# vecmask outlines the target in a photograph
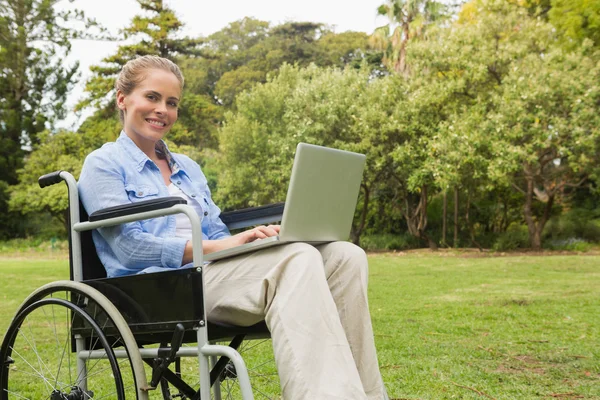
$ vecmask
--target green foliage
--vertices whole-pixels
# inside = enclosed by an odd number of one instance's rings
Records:
[[[17,171],[21,165],[26,151],[23,146],[34,146],[39,142],[38,133],[57,118],[64,116],[64,103],[68,92],[74,82],[78,63],[70,66],[64,65],[62,60],[70,51],[70,39],[78,37],[80,33],[74,28],[76,20],[85,21],[83,14],[77,11],[56,12],[53,0],[0,0],[0,85],[0,160],[0,170],[4,171],[1,180],[14,184],[17,180]]]
[[[595,248],[594,245],[582,239],[572,238],[571,239],[559,240],[550,240],[544,243],[544,247],[551,250],[564,251],[587,252]]]
[[[439,127],[430,146],[433,151],[431,172],[436,178],[436,183],[444,189],[456,186],[466,187],[468,193],[480,194],[500,187],[512,188],[523,194],[524,217],[529,227],[531,246],[539,248],[544,225],[555,210],[553,204],[572,187],[576,187],[595,174],[599,130],[597,106],[599,73],[596,55],[588,44],[572,52],[564,52],[551,25],[528,15],[527,10],[503,1],[481,0],[470,2],[468,18],[463,14],[457,25],[432,31],[427,42],[415,43],[410,46],[409,59],[421,73],[413,79],[432,102],[438,105]]]
[[[306,66],[312,62],[320,66],[344,66],[362,58],[367,50],[367,38],[364,33],[346,32],[338,34],[331,32],[322,24],[314,23],[300,23],[292,22],[270,27],[268,23],[249,18],[232,23],[231,25],[207,38],[207,47],[213,51],[211,58],[197,61],[198,65],[208,70],[206,87],[215,89],[211,92],[225,105],[231,105],[238,94],[249,89],[257,83],[265,83],[268,75],[276,71],[285,63]]]
[[[76,79],[77,63],[66,65],[63,60],[69,54],[71,45],[69,40],[80,37],[90,37],[96,23],[85,18],[82,12],[76,10],[56,11],[54,7],[55,0],[0,0],[0,169],[2,173],[0,181],[13,185],[18,182],[18,173],[29,150],[40,144],[40,135],[42,131],[64,116],[65,111],[64,104],[68,93]],[[7,213],[0,224],[0,237],[11,237],[22,233],[14,214]],[[4,195],[0,195],[0,210],[6,210],[7,204]],[[4,194],[6,190],[3,184],[0,190]]]
[[[545,236],[545,238],[553,242],[568,240],[577,239],[589,242],[600,242],[600,227],[599,223],[600,213],[596,210],[592,210],[581,208],[575,208],[551,219],[548,224]]]
[[[408,234],[403,234],[401,235],[384,233],[386,234],[375,234],[371,235],[367,234],[360,237],[360,246],[367,251],[389,251],[413,249],[421,247],[421,244],[415,236]]]
[[[47,238],[43,236],[36,235],[36,237],[21,238],[4,241],[0,241],[0,253],[4,255],[19,255],[23,253],[44,253],[46,255],[54,253],[59,256],[63,256],[68,250],[68,241],[50,237]]]
[[[288,23],[272,27],[269,23],[251,18],[244,18],[207,37],[204,47],[206,57],[187,60],[195,71],[204,71],[194,76],[194,88],[208,94],[217,95],[225,105],[231,104],[235,95],[259,82],[265,82],[267,74],[276,71],[283,63],[306,65],[313,62],[321,66],[342,66],[362,56],[366,48],[366,35],[362,33],[350,32],[335,34],[321,24],[313,23]],[[245,83],[247,77],[250,81]]]
[[[527,227],[516,223],[514,223],[509,226],[507,230],[499,235],[496,240],[492,248],[495,251],[507,251],[525,248],[529,248],[529,237]]]
[[[93,120],[89,119],[81,128],[79,133],[61,131],[53,134],[47,131],[41,136],[41,144],[31,154],[22,170],[19,171],[20,182],[11,189],[10,209],[25,214],[44,212],[48,212],[65,220],[64,213],[68,205],[67,191],[63,185],[56,185],[43,189],[39,188],[37,181],[41,175],[58,170],[68,171],[78,178],[86,155],[106,142],[115,139],[119,131],[117,119],[109,120],[103,119]]]
[[[248,17],[202,39],[176,39],[182,24],[161,0],[138,0],[143,10],[122,33],[131,41],[94,70],[95,76],[88,83],[89,98],[82,103],[102,106],[76,133],[44,131],[45,124],[61,113],[43,102],[42,79],[54,64],[47,64],[53,47],[30,48],[29,62],[37,61],[40,68],[31,70],[32,84],[32,115],[2,110],[11,100],[10,94],[0,106],[4,129],[22,116],[35,148],[23,167],[22,133],[0,136],[0,146],[9,157],[0,158],[0,169],[8,171],[6,180],[15,184],[18,170],[20,184],[0,190],[0,212],[3,193],[11,193],[11,212],[36,216],[47,211],[60,218],[67,204],[63,188],[47,189],[42,196],[36,184],[37,176],[55,169],[68,169],[78,175],[85,155],[107,141],[115,140],[121,128],[110,100],[115,75],[126,61],[140,54],[159,54],[178,61],[187,79],[177,125],[167,137],[171,149],[189,154],[203,166],[218,204],[225,210],[283,200],[296,144],[301,141],[366,153],[367,161],[351,237],[393,234],[401,236],[407,232],[433,248],[440,240],[445,217],[447,243],[454,238],[454,191],[457,195],[458,244],[506,249],[524,246],[509,227],[525,223],[529,237],[529,246],[540,248],[542,238],[553,242],[575,238],[593,242],[599,237],[593,224],[580,224],[585,218],[563,210],[593,207],[594,191],[600,180],[600,71],[595,4],[586,0],[472,0],[463,5],[457,20],[446,19],[449,10],[436,1],[389,1],[378,10],[391,19],[379,54],[369,50],[367,35],[355,32],[335,33],[322,24],[309,22],[274,25]],[[64,69],[61,84],[53,88],[58,111],[71,78]],[[410,68],[390,77],[381,65],[382,57],[391,69],[404,57]],[[10,65],[10,51],[17,51],[16,42],[0,46],[0,65]],[[8,216],[1,223],[23,234],[33,225],[9,222]],[[0,92],[9,94],[10,76],[1,75]],[[448,193],[447,212],[442,214],[442,195]],[[12,26],[0,17],[0,34]],[[68,40],[55,49],[67,51]],[[31,3],[44,8],[45,1]]]
[[[3,181],[0,181],[0,240],[6,240],[10,238],[19,236],[23,234],[23,230],[19,213],[9,211],[8,203],[10,198],[10,189],[7,183]]]
[[[596,48],[600,48],[600,2],[593,0],[552,0],[549,15],[549,20],[557,29],[559,33],[564,39],[565,45],[569,48],[574,48],[583,43],[586,38],[591,40]]]
[[[227,113],[224,126],[220,133],[221,169],[218,196],[222,204],[229,208],[264,204],[283,200],[295,149],[299,141],[342,148],[369,150],[362,147],[358,124],[363,95],[367,91],[368,71],[348,69],[343,71],[332,69],[320,69],[314,65],[305,69],[284,65],[277,76],[270,78],[269,82],[239,96],[237,100],[237,113]]]

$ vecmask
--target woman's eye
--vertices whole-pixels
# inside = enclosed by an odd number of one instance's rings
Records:
[[[156,96],[154,95],[147,95],[147,98],[151,100],[156,100]]]
[[[178,106],[178,104],[174,102],[171,102],[168,104],[172,107],[177,108]]]

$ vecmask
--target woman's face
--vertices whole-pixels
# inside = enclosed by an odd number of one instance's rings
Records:
[[[155,142],[163,138],[177,120],[178,114],[178,106],[181,95],[180,83],[175,75],[171,72],[159,69],[147,70],[145,79],[139,83],[131,93],[126,95],[119,91],[117,93],[117,105],[124,113],[124,132],[142,149],[153,149]]]

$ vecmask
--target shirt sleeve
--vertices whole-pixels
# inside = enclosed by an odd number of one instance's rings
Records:
[[[210,190],[207,190],[207,198],[209,209],[209,215],[213,217],[211,217],[210,225],[210,229],[208,233],[208,239],[212,240],[216,240],[226,238],[231,236],[230,231],[220,218],[221,209],[213,202],[210,194]]]
[[[106,242],[120,263],[126,268],[136,272],[152,266],[160,266],[170,268],[179,268],[181,264],[187,239],[172,237],[159,237],[144,230],[141,222],[132,222],[116,226],[97,229],[99,233]],[[125,175],[123,167],[114,162],[108,157],[102,154],[101,150],[91,154],[86,158],[79,181],[79,189],[80,197],[85,208],[89,214],[108,207],[131,203],[125,189]]]

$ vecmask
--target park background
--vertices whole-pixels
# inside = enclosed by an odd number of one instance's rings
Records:
[[[301,141],[366,153],[368,159],[352,231],[352,240],[370,250],[465,247],[503,251],[523,248],[585,251],[594,248],[600,239],[597,181],[600,119],[600,2],[585,0],[475,0],[459,3],[428,1],[388,1],[371,11],[384,25],[371,32],[338,32],[318,21],[273,23],[246,17],[208,36],[186,37],[176,10],[159,0],[139,0],[139,14],[117,32],[105,29],[81,11],[49,0],[2,0],[0,10],[0,171],[0,237],[8,248],[55,244],[65,239],[66,190],[57,186],[41,192],[36,182],[41,174],[64,168],[78,177],[85,155],[119,135],[120,127],[114,104],[113,80],[124,62],[138,55],[153,54],[174,59],[182,68],[187,79],[178,124],[166,139],[173,150],[189,154],[203,166],[217,203],[225,210],[283,201],[296,143]],[[86,72],[85,88],[74,109],[64,105],[80,76],[77,62],[67,62],[72,42],[82,39],[102,41],[122,40],[116,51]],[[67,130],[60,124],[72,114],[87,115],[79,126]]]
[[[318,21],[264,21],[249,17],[236,20],[217,32],[201,36],[187,35],[177,8],[162,0],[137,0],[138,14],[118,30],[108,30],[76,9],[86,1],[0,0],[0,340],[22,300],[41,284],[69,277],[66,244],[66,188],[60,184],[41,190],[36,183],[40,175],[63,168],[78,177],[85,156],[121,132],[111,87],[121,66],[136,55],[155,54],[170,58],[182,67],[186,80],[179,122],[167,138],[170,148],[190,155],[204,167],[216,202],[225,210],[283,201],[296,143],[302,141],[366,153],[368,157],[351,238],[369,251],[370,273],[369,298],[381,370],[392,399],[492,398],[503,399],[600,399],[600,305],[598,301],[600,221],[598,178],[600,135],[600,0],[474,0],[461,2],[418,0],[381,1],[365,19],[380,15],[381,27],[369,32],[339,31]],[[114,53],[84,72],[70,53],[74,42],[119,44]],[[84,85],[74,108],[68,97]]]

